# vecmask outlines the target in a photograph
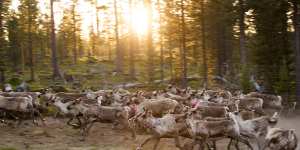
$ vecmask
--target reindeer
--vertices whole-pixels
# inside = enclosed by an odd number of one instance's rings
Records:
[[[264,94],[256,92],[251,92],[246,95],[246,97],[252,97],[261,98],[263,101],[263,108],[268,108],[277,110],[281,110],[283,106],[282,105],[282,97],[280,96],[272,95],[268,94]]]
[[[154,145],[153,150],[156,150],[158,145],[161,138],[174,138],[176,147],[180,149],[184,149],[181,146],[179,136],[180,132],[180,128],[177,122],[177,119],[183,116],[179,115],[171,114],[167,114],[160,118],[157,118],[152,115],[152,111],[150,110],[145,110],[139,117],[138,119],[140,124],[146,129],[150,130],[151,137],[148,138],[143,141],[137,148],[137,150],[141,150],[144,145],[151,140],[155,140],[156,141]]]
[[[269,128],[274,126],[277,124],[278,118],[278,113],[273,113],[275,114],[271,117],[267,116],[264,116],[248,120],[243,120],[238,111],[233,113],[229,113],[230,118],[234,118],[234,120],[236,120],[239,126],[241,135],[246,139],[247,139],[249,146],[250,144],[253,150],[257,150],[261,149],[260,139],[266,135]]]
[[[240,139],[240,128],[236,119],[231,117],[227,118],[212,118],[205,120],[200,120],[193,115],[189,115],[186,121],[190,135],[193,137],[194,141],[194,145],[198,143],[199,140],[200,142],[200,146],[203,150],[205,144],[209,142],[209,141],[213,141],[214,142],[214,146],[216,149],[215,142],[216,141],[225,138],[230,138],[234,139],[237,141],[241,140]]]
[[[295,133],[295,130],[291,129],[287,130],[279,128],[271,128],[268,132],[265,138],[266,142],[264,146],[263,150],[267,149],[274,150],[295,150],[297,149],[298,141],[297,137]]]
[[[36,110],[35,110],[33,106],[32,98],[31,96],[23,97],[8,97],[0,96],[0,109],[15,119],[19,121],[18,124],[19,126],[23,120],[19,118],[21,117],[25,117],[25,115],[30,114],[31,117],[34,124],[36,124],[34,114]],[[20,116],[20,117],[16,117],[15,115]]]

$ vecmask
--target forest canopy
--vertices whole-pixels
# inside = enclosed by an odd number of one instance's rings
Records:
[[[0,0],[0,80],[2,85],[9,83],[16,86],[25,80],[34,89],[57,85],[61,85],[70,89],[94,89],[111,88],[115,86],[131,83],[135,85],[159,86],[170,83],[179,85],[183,87],[189,86],[211,88],[218,86],[230,89],[241,89],[245,92],[256,90],[263,92],[281,94],[292,100],[300,99],[300,0],[294,0],[42,0]]]

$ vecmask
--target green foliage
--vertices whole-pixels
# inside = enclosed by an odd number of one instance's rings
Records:
[[[274,88],[276,92],[281,94],[285,94],[289,92],[291,87],[291,82],[290,84],[291,79],[289,73],[290,73],[289,70],[288,66],[286,64],[284,60],[284,63],[282,63],[279,69],[279,80],[274,84]]]
[[[65,9],[61,23],[57,29],[58,59],[62,72],[73,76],[77,79],[76,83],[65,83],[61,80],[56,90],[60,91],[69,90],[80,81],[80,87],[98,89],[107,84],[111,87],[118,84],[130,82],[126,71],[129,67],[128,38],[127,32],[128,28],[126,21],[120,21],[120,39],[124,64],[124,74],[112,75],[114,70],[115,46],[114,22],[112,14],[113,10],[112,3],[108,4],[108,7],[99,7],[101,30],[96,35],[96,14],[91,21],[95,24],[90,28],[90,39],[84,39],[81,34],[81,16],[76,10],[77,5],[76,0],[71,0],[71,6]],[[238,66],[239,60],[238,42],[239,36],[238,21],[240,9],[236,0],[214,0],[204,1],[205,14],[201,8],[202,0],[184,0],[186,25],[186,35],[188,75],[197,74],[201,72],[203,57],[201,57],[203,52],[201,47],[205,44],[207,55],[208,72],[209,78],[213,75],[217,74],[233,80],[239,77],[241,86],[246,93],[252,88],[249,79],[249,67],[245,66],[240,70]],[[39,0],[20,0],[20,5],[16,14],[8,11],[10,0],[4,0],[0,12],[3,17],[0,26],[0,69],[6,70],[7,79],[15,86],[23,80],[27,79],[29,75],[28,66],[31,57],[29,43],[33,44],[32,48],[37,77],[35,82],[30,83],[31,89],[38,89],[54,85],[50,68],[51,64],[50,40],[50,18],[38,10]],[[248,57],[253,62],[246,62],[257,69],[253,71],[265,82],[270,92],[286,93],[293,89],[295,83],[292,72],[289,67],[292,61],[292,53],[290,44],[293,43],[290,37],[288,18],[291,12],[291,7],[287,0],[245,0],[245,9],[252,11],[246,15],[246,23],[253,32],[246,35],[246,46],[249,46]],[[164,61],[165,77],[175,79],[181,77],[182,63],[182,33],[181,9],[179,0],[161,0],[161,21],[159,33],[153,30],[153,47],[156,52],[153,59],[154,70],[153,74],[154,80],[159,78],[159,43],[163,43],[165,63]],[[147,61],[148,55],[146,49],[145,36],[140,36],[139,40],[134,41],[136,45],[136,68],[137,82],[145,82],[147,78]],[[122,13],[126,5],[120,2],[120,19],[124,19]],[[21,71],[21,65],[24,76],[15,78],[16,71]],[[202,22],[203,18],[205,23],[205,36],[202,38]],[[241,72],[241,76],[231,78],[236,69]],[[79,57],[76,65],[72,58],[76,53]],[[199,81],[192,81],[189,85],[197,87]],[[224,64],[226,64],[231,72],[227,74]],[[158,36],[162,36],[162,41],[158,41]],[[152,19],[157,24],[158,19]],[[88,51],[90,56],[85,57]],[[110,62],[105,61],[108,57]],[[154,88],[158,86],[148,86]]]
[[[259,75],[264,79],[264,85],[267,91],[274,91],[274,87],[272,85],[277,82],[279,77],[280,63],[284,60],[289,61],[291,52],[289,44],[287,28],[288,26],[287,20],[288,22],[287,14],[289,7],[288,2],[283,0],[254,0],[249,3],[250,7],[254,10],[253,14],[256,32],[257,32],[254,37],[253,50],[254,57],[253,58],[253,63],[257,66]],[[275,16],[277,17],[270,17]]]
[[[250,92],[252,88],[250,80],[250,76],[249,67],[247,66],[242,66],[241,75],[241,80],[240,78],[241,84],[241,86],[244,93],[246,93]]]
[[[13,14],[13,15],[8,22],[8,32],[9,48],[9,52],[10,60],[14,60],[11,65],[13,66],[11,67],[15,69],[13,70],[18,70],[18,68],[21,63],[21,45],[20,40],[21,42],[19,31],[20,31],[19,26],[18,20],[15,14]]]

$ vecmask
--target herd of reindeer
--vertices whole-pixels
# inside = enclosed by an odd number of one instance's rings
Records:
[[[87,137],[94,123],[112,123],[112,129],[117,127],[123,129],[132,133],[132,138],[136,140],[136,135],[146,133],[151,136],[143,141],[136,149],[141,150],[146,143],[150,141],[155,141],[152,149],[157,149],[161,138],[173,138],[175,146],[181,150],[207,149],[217,149],[217,142],[224,139],[230,139],[226,149],[278,150],[296,150],[298,142],[295,129],[284,129],[276,126],[284,109],[287,109],[283,103],[281,96],[266,94],[257,92],[253,92],[246,94],[219,89],[215,90],[208,90],[204,89],[198,90],[190,88],[181,89],[172,85],[170,85],[163,90],[151,91],[137,91],[133,92],[120,88],[112,90],[108,90],[90,91],[78,93],[68,93],[62,92],[56,93],[46,89],[42,92],[0,92],[0,116],[1,124],[12,125],[7,122],[13,122],[13,126],[20,126],[24,120],[32,120],[34,125],[43,125],[45,120],[44,116],[49,108],[56,108],[58,111],[49,117],[63,117],[67,124],[80,131],[83,141]],[[181,143],[183,138],[189,138],[188,142]]]

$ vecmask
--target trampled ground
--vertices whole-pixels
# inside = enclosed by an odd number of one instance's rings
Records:
[[[18,128],[14,128],[6,126],[0,126],[0,150],[134,150],[141,141],[147,137],[146,135],[139,135],[137,141],[132,140],[129,132],[123,130],[113,129],[110,124],[101,124],[99,123],[95,125],[86,141],[80,141],[79,131],[67,126],[63,120],[59,120],[50,118],[47,118],[47,126],[41,127],[32,126],[31,124],[27,125],[25,124]],[[296,129],[298,137],[300,137],[300,115],[286,118],[281,118],[279,125],[279,127],[290,128]],[[172,139],[163,139],[159,145],[159,150],[172,150],[176,149]],[[226,149],[226,141],[222,141],[221,143],[218,143],[219,150]],[[151,150],[154,142],[150,142],[145,146],[144,150]]]

